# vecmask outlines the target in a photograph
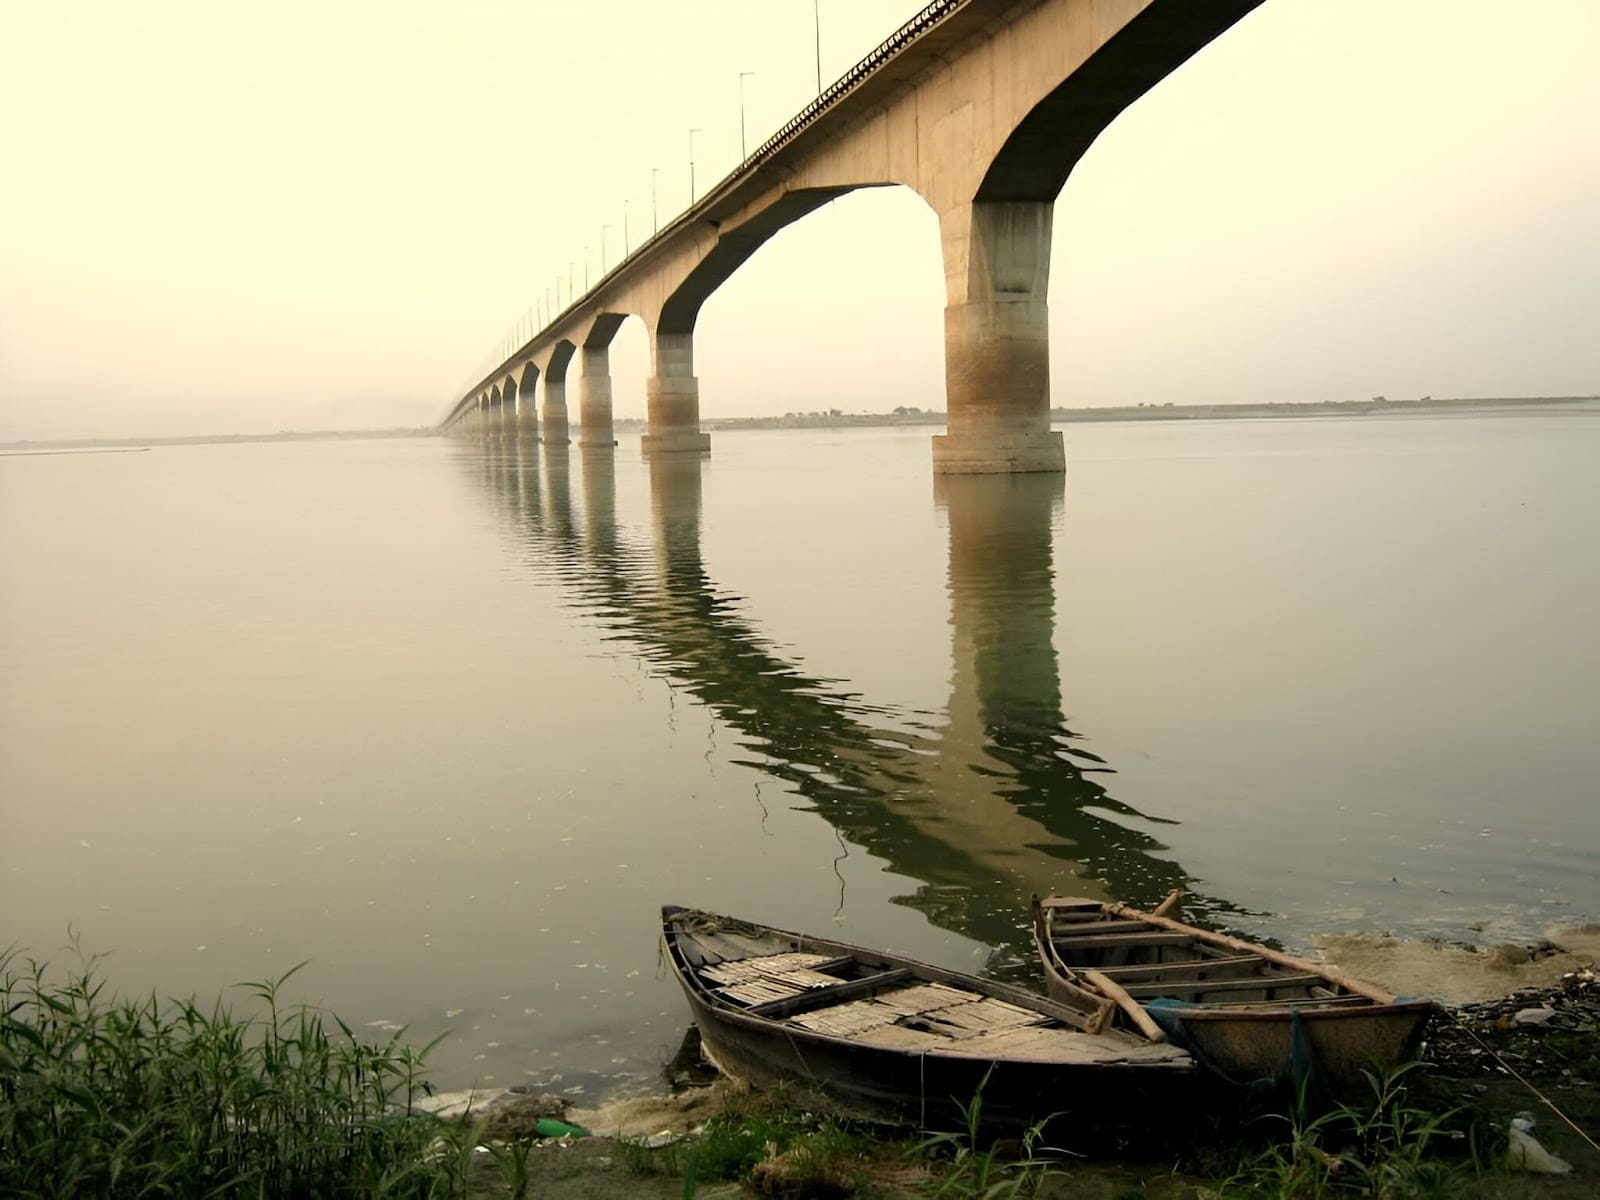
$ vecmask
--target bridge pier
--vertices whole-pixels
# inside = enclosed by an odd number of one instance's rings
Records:
[[[516,432],[519,439],[536,443],[539,438],[539,419],[536,392],[539,375],[538,368],[532,364],[525,364],[516,385],[517,406]]]
[[[500,420],[498,432],[501,438],[509,442],[514,442],[518,433],[517,422],[517,398],[514,390],[508,390],[502,393]]]
[[[933,463],[936,474],[1064,472],[1063,436],[1049,428],[1050,407],[1047,290],[1053,202],[1019,202],[976,202],[940,216],[949,301],[945,313],[947,433],[933,438]]]
[[[516,414],[516,435],[521,440],[535,443],[539,437],[539,421],[536,402],[530,389],[522,388],[519,390]]]
[[[657,333],[652,337],[653,373],[647,384],[648,431],[641,438],[641,451],[647,455],[663,453],[707,453],[710,449],[710,435],[699,430],[698,381],[693,372],[692,333]]]
[[[578,384],[580,425],[579,444],[583,449],[612,448],[615,444],[613,421],[612,381],[609,372],[609,347],[584,345],[581,349],[581,371]]]
[[[543,425],[542,441],[547,446],[566,446],[570,443],[568,414],[565,396],[565,377],[558,378],[548,370],[544,375],[544,394],[542,419]]]

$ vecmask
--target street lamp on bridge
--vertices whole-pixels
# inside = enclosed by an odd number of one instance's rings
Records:
[[[740,117],[741,149],[741,163],[747,158],[746,139],[744,82],[746,78],[755,75],[755,71],[744,71],[739,73]]]
[[[703,132],[702,128],[691,128],[689,132],[689,163],[690,185],[690,202],[691,208],[695,201],[695,171],[694,148],[694,138],[697,133]]]
[[[816,79],[817,92],[820,97],[822,91],[821,84],[820,53],[820,0],[814,0],[814,25],[815,45]]]

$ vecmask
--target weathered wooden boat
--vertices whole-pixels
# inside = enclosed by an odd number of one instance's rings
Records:
[[[1155,1043],[1171,1040],[1190,1049],[1202,1064],[1233,1083],[1299,1082],[1318,1071],[1335,1095],[1356,1095],[1365,1089],[1363,1070],[1389,1070],[1415,1053],[1433,1003],[1429,1000],[1400,998],[1372,984],[1343,976],[1314,963],[1236,938],[1193,927],[1166,915],[1182,893],[1173,892],[1151,913],[1117,902],[1055,897],[1034,901],[1034,932],[1051,996],[1080,1007],[1110,1001],[1118,1009],[1112,1024],[1139,1033]]]
[[[813,1086],[850,1114],[930,1129],[960,1127],[963,1106],[981,1093],[982,1124],[992,1130],[1017,1130],[1058,1114],[1072,1120],[1080,1131],[1124,1129],[1166,1113],[1198,1075],[1192,1057],[1183,1050],[1109,1027],[1109,1011],[1089,1013],[1010,986],[855,946],[696,910],[667,906],[662,909],[664,951],[685,992],[706,1053],[722,1071],[755,1085],[796,1080]]]

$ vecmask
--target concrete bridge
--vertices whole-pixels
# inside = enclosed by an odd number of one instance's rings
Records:
[[[696,318],[706,299],[774,233],[842,194],[864,187],[906,186],[923,198],[938,215],[946,286],[945,335],[947,433],[934,437],[934,470],[944,473],[1063,471],[1062,436],[1050,430],[1047,288],[1053,203],[1073,168],[1096,138],[1126,107],[1262,1],[1258,0],[935,0],[792,120],[693,206],[632,253],[458,400],[441,424],[448,431],[569,443],[567,379],[576,360],[580,446],[612,446],[609,345],[629,315],[642,318],[651,348],[644,453],[707,452],[710,436],[700,430],[693,347]]]

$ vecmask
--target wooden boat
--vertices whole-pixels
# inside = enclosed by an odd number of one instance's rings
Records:
[[[847,944],[690,909],[667,906],[662,909],[664,952],[683,987],[708,1056],[726,1073],[755,1085],[794,1080],[814,1086],[851,1115],[927,1128],[960,1127],[963,1106],[981,1092],[981,1120],[987,1130],[1017,1130],[1058,1114],[1076,1119],[1082,1129],[1110,1130],[1139,1124],[1169,1110],[1179,1086],[1196,1081],[1195,1063],[1184,1050],[1109,1027],[1108,1012],[1087,1013],[1013,987]]]
[[[1182,893],[1173,892],[1151,913],[1116,902],[1054,897],[1034,901],[1034,932],[1051,996],[1073,1005],[1109,1000],[1118,1008],[1114,1023],[1157,1042],[1172,1040],[1190,1049],[1201,1063],[1235,1084],[1266,1080],[1289,1083],[1294,1077],[1296,1027],[1324,1077],[1334,1095],[1351,1096],[1365,1092],[1364,1069],[1389,1070],[1415,1053],[1432,1001],[1400,998],[1374,985],[1337,974],[1317,964],[1239,939],[1196,928],[1165,915]]]

